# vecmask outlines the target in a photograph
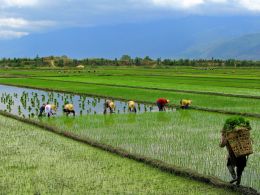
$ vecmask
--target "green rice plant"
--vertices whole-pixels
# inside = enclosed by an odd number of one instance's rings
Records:
[[[237,128],[243,127],[249,129],[247,130],[251,130],[250,122],[244,118],[242,117],[231,117],[226,120],[222,131],[227,132],[235,130]]]
[[[176,112],[148,113],[135,115],[131,114],[119,115],[109,115],[105,116],[101,115],[92,115],[79,117],[74,119],[61,117],[48,120],[48,124],[58,128],[63,131],[74,133],[84,139],[90,138],[100,142],[127,150],[127,151],[163,161],[167,163],[196,171],[202,174],[216,176],[228,182],[231,178],[226,167],[226,158],[227,152],[218,146],[221,136],[221,131],[228,116],[221,114],[213,114],[188,110]],[[260,121],[255,119],[249,119],[252,126],[253,148],[255,148],[254,154],[249,158],[248,165],[243,175],[242,181],[242,185],[250,186],[259,190],[260,188],[257,175],[260,175],[259,159],[259,153],[256,149],[260,147],[260,133],[257,131],[260,125]]]
[[[239,194],[234,192],[213,187],[213,186],[176,176],[172,174],[164,173],[158,170],[128,159],[122,158],[94,148],[59,136],[35,127],[0,116],[0,154],[1,152],[0,165],[0,194],[93,194],[123,194],[127,193],[132,194],[210,194]]]

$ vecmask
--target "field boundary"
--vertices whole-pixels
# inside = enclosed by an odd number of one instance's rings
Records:
[[[224,93],[204,91],[183,90],[164,88],[150,87],[132,86],[125,85],[109,84],[99,83],[89,82],[71,81],[66,81],[51,79],[44,78],[30,77],[26,77],[29,79],[33,79],[44,80],[60,82],[71,83],[76,83],[90,85],[104,86],[115,87],[127,88],[136,89],[152,90],[159,91],[163,91],[181,93],[186,93],[203,95],[220,96],[229,97],[233,97],[249,99],[260,99],[260,96],[249,95],[235,94]]]
[[[79,142],[83,143],[110,153],[139,162],[168,173],[183,177],[188,178],[214,186],[219,188],[231,190],[240,193],[250,195],[255,195],[259,194],[256,190],[250,187],[232,185],[217,178],[212,176],[207,176],[198,173],[192,170],[179,167],[166,163],[162,161],[146,157],[138,154],[130,153],[123,149],[106,144],[101,143],[89,138],[82,138],[75,134],[61,130],[38,121],[33,120],[19,117],[15,115],[2,111],[0,111],[0,115],[6,117],[11,118],[24,123],[29,124],[34,126],[48,131],[59,135],[73,140]]]
[[[1,83],[0,81],[0,85],[10,86],[30,89],[40,90],[44,90],[50,92],[66,93],[69,94],[85,96],[111,99],[123,101],[130,101],[130,99],[129,99],[121,98],[117,97],[107,96],[96,94],[80,93],[63,90],[54,89],[48,88],[44,88],[22,85],[9,84]],[[247,117],[260,118],[260,114],[253,113],[237,112],[222,110],[207,108],[199,107],[195,106],[191,106],[190,109],[207,112],[223,114],[230,115],[237,115]],[[149,105],[155,105],[157,104],[153,102],[136,100],[131,99],[132,100],[138,103],[141,103]],[[172,105],[171,105],[167,107],[173,108],[180,109],[180,107]]]

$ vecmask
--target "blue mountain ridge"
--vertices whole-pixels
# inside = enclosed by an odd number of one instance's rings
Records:
[[[246,49],[250,50],[258,50],[256,51],[247,52],[242,48],[243,44],[237,43],[236,47],[237,53],[231,51],[235,41],[245,43],[239,39],[248,34],[252,34],[260,32],[260,17],[256,16],[225,16],[221,17],[197,16],[190,16],[181,18],[159,20],[142,23],[136,23],[76,28],[68,28],[42,33],[35,33],[19,39],[5,40],[0,40],[0,57],[34,57],[38,54],[40,56],[47,56],[52,55],[56,56],[65,55],[75,58],[100,57],[109,58],[119,57],[127,53],[133,57],[138,56],[142,57],[147,56],[155,58],[159,57],[166,58],[208,58],[213,56],[216,58],[220,57],[227,58],[237,57],[247,59],[253,58],[253,53],[258,54],[259,45],[255,44],[250,44],[253,46]],[[222,52],[222,47],[228,48],[226,44],[232,44],[228,52]],[[249,40],[256,43],[259,39]]]

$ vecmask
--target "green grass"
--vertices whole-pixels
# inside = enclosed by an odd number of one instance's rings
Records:
[[[119,67],[99,67],[95,69],[79,70],[74,69],[64,70],[60,69],[50,70],[45,69],[41,70],[37,69],[33,70],[16,70],[4,69],[0,71],[0,76],[7,76],[16,75],[22,76],[45,77],[52,76],[46,79],[64,80],[82,82],[106,83],[109,84],[121,84],[133,86],[150,87],[155,87],[171,89],[200,91],[221,92],[227,93],[253,95],[260,95],[260,84],[259,79],[260,73],[259,69],[246,68],[234,69],[229,69],[203,70],[192,68],[181,67],[166,69],[156,69],[137,67],[133,68]],[[92,72],[96,69],[96,73]]]
[[[115,75],[121,75],[124,73],[128,75],[141,75],[139,76],[148,75],[160,75],[165,76],[163,75],[173,76],[171,75],[198,77],[203,77],[232,78],[255,79],[259,79],[260,73],[260,67],[245,67],[241,68],[225,67],[181,67],[157,67],[153,68],[149,67],[133,67],[111,66],[102,66],[94,67],[86,66],[86,70],[80,70],[82,75],[89,75],[96,71],[94,75],[98,74]],[[75,74],[76,69],[65,69],[59,68],[51,69],[53,68],[31,69],[22,69],[17,68],[17,69],[0,69],[0,75],[17,75],[26,76],[24,75],[42,76],[65,75]]]
[[[76,142],[28,125],[0,116],[0,151],[1,155],[0,160],[0,194],[98,194],[232,194],[232,192],[218,189],[208,185],[161,172],[159,170],[151,168],[143,164],[128,160]]]
[[[56,77],[46,78],[44,79],[74,82],[98,83],[103,84],[122,85],[140,87],[160,88],[163,92],[163,89],[182,90],[212,92],[247,95],[253,95],[260,96],[260,80],[252,79],[244,79],[207,77],[176,76],[162,76],[164,75],[159,76],[131,75],[123,75],[124,73],[123,71],[121,75],[94,75],[78,76],[60,77]]]
[[[186,98],[193,100],[193,105],[200,107],[230,111],[240,112],[255,113],[260,113],[260,99],[254,99],[231,97],[217,96],[197,94],[183,93],[172,92],[152,90],[140,89],[135,89],[124,87],[102,86],[91,84],[78,83],[57,81],[51,81],[38,79],[16,78],[14,79],[0,79],[0,83],[7,84],[11,84],[25,86],[42,88],[46,88],[67,91],[77,93],[83,93],[88,94],[108,96],[116,98],[122,98],[143,101],[155,102],[157,98],[162,97],[166,97],[170,99],[172,104],[176,104],[179,105],[179,101]]]
[[[194,170],[202,174],[216,176],[227,181],[232,180],[226,168],[226,157],[227,151],[219,147],[220,136],[220,132],[223,127],[225,121],[229,116],[218,114],[212,114],[195,111],[182,111],[174,113],[149,113],[137,115],[111,115],[106,116],[100,115],[79,117],[74,119],[64,117],[50,119],[52,120],[43,119],[44,122],[57,127],[63,131],[68,131],[76,134],[83,138],[90,138],[98,141],[102,143],[108,144],[125,149],[130,152],[139,154],[166,162],[170,164]],[[251,124],[253,128],[252,135],[254,142],[254,154],[250,156],[248,164],[243,176],[242,183],[244,185],[253,187],[260,190],[259,178],[260,172],[259,162],[260,160],[260,152],[256,149],[260,147],[260,134],[258,131],[260,124],[260,120],[250,119]]]

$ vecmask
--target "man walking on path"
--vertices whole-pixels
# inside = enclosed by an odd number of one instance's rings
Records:
[[[236,157],[225,135],[223,133],[221,139],[220,147],[226,147],[228,152],[228,156],[227,167],[233,179],[229,182],[232,183],[236,182],[236,185],[240,185],[242,174],[247,163],[247,158],[246,156],[242,156]],[[236,166],[236,170],[235,172],[235,168]]]

